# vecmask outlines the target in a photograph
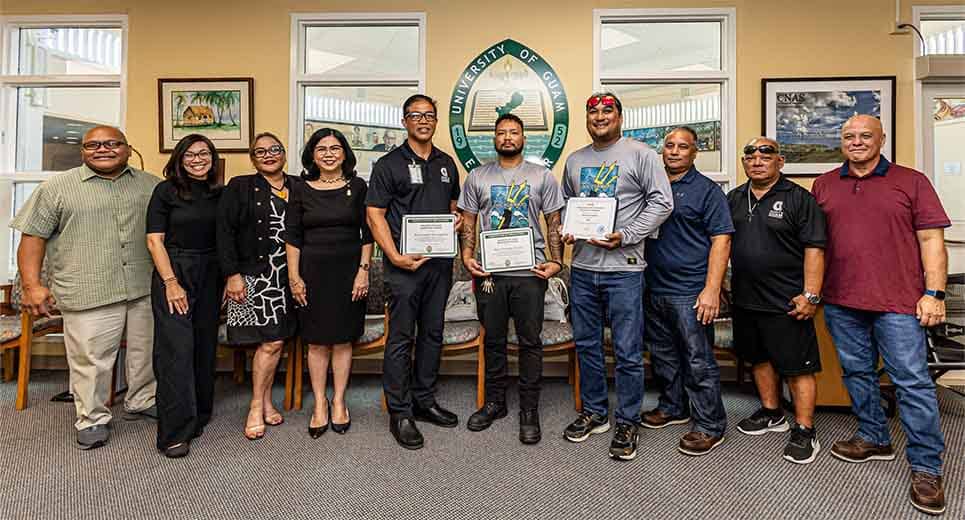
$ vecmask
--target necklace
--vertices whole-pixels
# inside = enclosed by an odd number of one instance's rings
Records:
[[[747,221],[751,223],[754,215],[754,212],[760,203],[760,199],[752,205],[751,202],[751,188],[748,184],[747,191],[747,200],[748,210]]]
[[[345,181],[345,179],[343,176],[339,176],[330,179],[326,179],[321,177],[320,176],[318,180],[322,183],[327,184],[334,184],[338,182]]]

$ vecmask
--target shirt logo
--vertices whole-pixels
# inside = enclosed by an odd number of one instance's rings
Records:
[[[616,161],[608,165],[605,161],[601,166],[586,167],[582,167],[580,171],[579,197],[586,197],[611,198],[616,197],[616,189],[620,171]]]
[[[769,212],[768,216],[772,218],[783,219],[783,201],[776,201],[773,205],[771,210]]]
[[[441,178],[442,182],[446,183],[450,183],[450,178],[447,169],[448,168],[442,167],[440,171],[441,175]]]
[[[513,184],[509,186],[501,185],[493,185],[490,189],[490,198],[493,206],[489,213],[490,223],[490,228],[496,230],[512,228],[521,228],[530,227],[529,212],[529,202],[530,186],[524,180],[522,184]]]

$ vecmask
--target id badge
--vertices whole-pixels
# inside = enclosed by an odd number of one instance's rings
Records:
[[[410,184],[423,184],[422,169],[420,165],[414,162],[408,166],[410,177]]]

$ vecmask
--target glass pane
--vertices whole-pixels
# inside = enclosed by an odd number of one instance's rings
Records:
[[[720,22],[658,22],[604,23],[601,30],[601,77],[624,76],[649,72],[670,72],[721,71],[721,31]]]
[[[50,27],[49,28],[19,29],[19,62],[18,73],[27,75],[62,74],[120,74],[122,57],[122,33],[120,28],[90,28]]]
[[[376,160],[389,151],[402,144],[407,136],[402,123],[402,103],[410,96],[417,93],[417,87],[400,87],[370,86],[366,87],[306,87],[304,105],[305,109],[303,143],[318,129],[326,127],[338,129],[346,136],[357,158],[357,172],[366,178]]]
[[[721,172],[721,86],[717,84],[638,84],[634,85],[609,85],[604,88],[613,92],[619,97],[623,106],[623,134],[646,143],[660,153],[662,149],[663,138],[675,127],[687,125],[698,133],[698,156],[695,164],[698,170],[706,173]]]
[[[965,199],[962,195],[965,191],[965,149],[961,146],[965,141],[965,97],[942,97],[934,98],[933,127],[934,135],[933,166],[937,191],[951,220],[955,223],[951,232],[945,235],[961,241],[965,231],[960,223],[965,221]]]
[[[13,184],[13,191],[12,212],[11,216],[15,216],[30,197],[37,186],[39,186],[40,182],[17,182]],[[20,237],[21,233],[11,228],[10,233],[11,240],[10,241],[11,247],[10,251],[8,268],[11,273],[16,272],[16,252],[19,245]]]
[[[415,25],[408,26],[315,26],[306,28],[305,72],[309,74],[336,74],[367,75],[376,78],[383,76],[419,76],[419,27]]]
[[[925,41],[926,54],[965,54],[965,20],[959,19],[955,20],[922,20],[921,25],[922,35]]]
[[[20,87],[17,96],[18,102],[16,144],[16,171],[60,171],[81,165],[80,141],[86,131],[94,126],[103,124],[117,126],[120,122],[120,89],[115,87]]]

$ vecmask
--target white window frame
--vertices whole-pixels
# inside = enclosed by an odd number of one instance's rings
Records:
[[[736,8],[704,8],[670,9],[593,9],[593,44],[594,48],[593,79],[594,91],[605,89],[604,85],[623,84],[683,84],[690,83],[697,84],[718,83],[721,89],[721,172],[701,172],[718,183],[727,183],[728,189],[736,186],[737,159],[736,126]],[[603,24],[609,21],[634,22],[719,22],[721,27],[721,71],[665,71],[643,72],[617,76],[601,77],[601,36]]]
[[[0,17],[0,258],[7,260],[0,262],[0,280],[13,278],[14,271],[8,270],[14,260],[6,258],[11,248],[9,226],[12,210],[13,187],[15,183],[44,181],[56,172],[46,171],[18,172],[16,168],[17,124],[17,98],[18,88],[27,87],[108,87],[119,88],[119,100],[120,128],[124,128],[126,124],[126,88],[127,82],[128,16],[120,14],[98,15],[45,15]],[[19,48],[12,41],[13,33],[21,29],[42,28],[59,26],[89,28],[109,28],[121,30],[120,74],[76,75],[25,75],[16,73],[19,66]]]
[[[422,12],[384,12],[368,13],[343,12],[339,13],[291,13],[291,28],[290,111],[289,147],[293,153],[300,153],[303,142],[305,92],[307,87],[366,87],[417,86],[419,92],[425,92],[426,48],[426,14]],[[405,24],[417,26],[419,30],[419,57],[418,70],[406,75],[373,75],[336,73],[313,74],[305,72],[306,28],[316,26],[375,25],[380,24]]]

